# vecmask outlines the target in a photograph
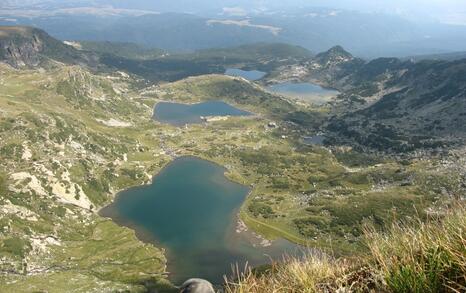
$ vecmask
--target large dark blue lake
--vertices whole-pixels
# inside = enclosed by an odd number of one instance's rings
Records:
[[[254,70],[246,71],[248,70],[243,70],[235,68],[228,68],[225,73],[225,75],[233,76],[238,77],[242,77],[248,80],[253,81],[258,80],[262,78],[266,75],[266,72],[265,72]]]
[[[186,104],[166,102],[160,102],[156,104],[154,111],[154,119],[160,122],[179,126],[204,122],[200,117],[214,116],[243,116],[252,115],[249,112],[241,110],[221,101],[210,101],[196,104]]]
[[[237,212],[250,190],[245,186],[229,181],[224,175],[225,169],[213,163],[193,157],[181,157],[166,166],[153,180],[153,184],[129,189],[119,194],[114,203],[101,210],[101,215],[111,218],[118,223],[136,230],[138,237],[144,241],[153,243],[166,249],[168,261],[169,278],[176,284],[193,277],[205,278],[215,283],[220,283],[225,275],[232,273],[231,264],[239,264],[242,268],[246,262],[252,265],[266,264],[271,258],[280,258],[285,253],[293,253],[297,251],[296,246],[284,240],[278,240],[268,247],[257,245],[260,241],[247,232],[237,233]]]

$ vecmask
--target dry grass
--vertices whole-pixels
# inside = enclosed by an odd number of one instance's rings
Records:
[[[342,259],[338,260],[332,259],[326,256],[316,256],[310,255],[303,259],[299,259],[292,257],[286,257],[283,264],[275,263],[265,272],[258,273],[248,268],[245,273],[240,273],[237,269],[234,277],[235,281],[227,280],[225,292],[230,293],[262,293],[266,292],[271,293],[288,292],[293,293],[336,292],[344,288],[353,292],[369,292],[374,286],[375,280],[369,271],[361,267],[354,262]]]
[[[387,233],[383,234],[370,227],[366,228],[366,241],[369,251],[367,257],[349,260],[341,259],[334,259],[327,256],[320,256],[310,255],[303,259],[287,257],[282,264],[274,263],[267,271],[259,273],[248,268],[241,274],[237,268],[235,277],[226,281],[226,293],[271,293],[286,292],[295,293],[302,292],[306,293],[323,292],[407,292],[431,293],[442,292],[466,292],[466,209],[464,205],[458,205],[441,216],[432,217],[426,222],[419,221],[408,225],[397,224],[392,226]]]
[[[394,225],[388,235],[379,234],[370,228],[366,233],[371,255],[381,275],[383,275],[388,289],[393,292],[417,292],[421,293],[438,292],[466,292],[466,210],[464,206],[458,206],[448,211],[445,216],[432,218],[426,223],[419,222],[415,225]]]

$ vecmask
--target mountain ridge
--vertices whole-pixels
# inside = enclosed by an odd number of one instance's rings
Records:
[[[273,14],[260,13],[247,16],[215,15],[191,15],[184,13],[171,13],[149,14],[139,16],[125,16],[115,11],[115,15],[102,16],[86,14],[86,8],[80,14],[78,9],[67,14],[62,13],[50,16],[44,7],[46,17],[40,17],[42,11],[22,11],[23,17],[8,13],[8,11],[0,12],[0,23],[7,24],[14,23],[18,25],[33,25],[46,30],[53,36],[62,40],[110,41],[119,42],[133,42],[149,47],[159,48],[170,51],[191,52],[196,50],[217,47],[228,47],[257,42],[284,42],[302,46],[312,51],[321,52],[336,44],[340,44],[358,56],[368,58],[383,56],[405,56],[462,50],[466,44],[460,36],[464,29],[453,26],[437,25],[433,33],[431,29],[421,29],[414,24],[400,17],[381,14],[359,13],[353,11],[312,8],[294,9],[290,11],[277,11]]]
[[[309,81],[340,90],[340,94],[333,103],[333,112],[325,129],[334,134],[333,141],[353,142],[362,147],[368,147],[380,150],[407,151],[419,148],[435,148],[441,145],[464,143],[466,136],[466,77],[466,59],[453,61],[431,60],[414,61],[388,57],[374,59],[367,61],[353,56],[340,46],[336,46],[301,63],[278,68],[273,75],[274,83],[282,80]]]

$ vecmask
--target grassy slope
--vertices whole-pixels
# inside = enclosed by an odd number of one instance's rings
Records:
[[[409,225],[394,225],[384,234],[377,232],[372,228],[366,228],[365,242],[370,252],[365,258],[339,259],[333,259],[325,256],[319,257],[313,256],[303,259],[285,259],[285,264],[275,264],[264,271],[248,271],[243,274],[238,274],[236,278],[228,282],[226,292],[230,293],[289,292],[337,292],[349,290],[353,292],[414,292],[418,293],[459,292],[466,290],[466,251],[465,247],[466,213],[464,206],[459,205],[447,210],[445,214],[431,218],[431,222],[425,223],[414,222]]]
[[[349,252],[358,247],[364,219],[377,215],[382,222],[388,221],[394,207],[401,216],[413,214],[414,206],[421,211],[437,199],[425,192],[422,187],[437,195],[440,189],[450,193],[450,181],[456,180],[449,170],[433,166],[428,162],[397,163],[392,160],[376,160],[363,156],[356,159],[346,152],[337,156],[323,148],[305,147],[298,142],[300,130],[291,124],[281,121],[291,113],[305,111],[308,119],[318,121],[323,113],[309,109],[303,109],[286,100],[263,92],[259,87],[234,78],[219,76],[205,76],[137,91],[132,80],[117,74],[107,77],[94,75],[77,67],[62,67],[47,71],[18,71],[2,66],[0,100],[2,110],[0,150],[3,158],[0,165],[0,200],[34,212],[37,222],[23,213],[12,213],[3,211],[0,252],[5,261],[0,262],[2,271],[7,272],[1,282],[15,287],[16,292],[53,289],[68,285],[79,293],[82,282],[92,282],[91,287],[128,288],[132,291],[144,290],[142,284],[149,280],[159,280],[164,270],[164,258],[159,249],[140,243],[131,232],[96,216],[95,209],[111,201],[116,191],[147,181],[172,159],[165,151],[170,150],[179,155],[196,155],[228,167],[227,175],[234,180],[254,187],[251,195],[243,206],[242,217],[251,227],[270,238],[284,237],[294,241]],[[233,118],[225,121],[179,128],[151,121],[152,106],[159,100],[194,102],[219,99],[259,114],[251,117]],[[93,213],[63,202],[47,188],[55,179],[69,189],[77,184],[93,204]],[[26,172],[34,176],[46,190],[46,195],[40,196],[30,187],[31,179],[13,180],[12,174]],[[130,123],[128,127],[111,127],[101,123],[112,118]],[[71,272],[77,277],[70,285],[62,283]],[[281,126],[275,130],[267,127],[272,118]],[[357,168],[361,161],[373,162],[366,168]],[[25,157],[28,148],[32,154],[30,158]]]
[[[100,118],[106,120],[110,118],[129,119],[123,112],[132,109],[136,114],[147,111],[144,107],[130,104],[115,93],[105,78],[96,77],[76,67],[64,67],[45,73],[34,71],[18,71],[2,66],[2,80],[0,100],[2,112],[1,125],[1,148],[2,159],[0,167],[4,180],[4,187],[0,199],[3,204],[11,203],[15,208],[22,208],[35,216],[30,219],[20,212],[3,211],[0,238],[1,270],[10,273],[3,277],[2,284],[13,284],[5,292],[28,292],[36,290],[58,290],[64,286],[77,292],[86,292],[86,287],[81,288],[82,282],[93,282],[95,287],[106,286],[108,290],[120,288],[143,290],[142,284],[148,279],[157,280],[164,271],[164,256],[158,248],[140,243],[131,230],[120,227],[108,220],[104,220],[92,213],[70,204],[63,204],[57,195],[53,195],[49,187],[55,180],[62,183],[68,190],[73,185],[79,185],[94,205],[94,209],[111,198],[113,191],[143,182],[144,177],[137,177],[137,173],[130,171],[135,169],[136,161],[116,165],[114,160],[121,160],[124,153],[140,152],[135,148],[138,132],[131,136],[124,132],[100,124],[94,118]],[[45,197],[28,187],[31,177],[19,181],[13,180],[12,173],[26,172],[36,178],[46,191]],[[88,97],[90,90],[94,97],[107,96],[106,100],[101,102],[95,101]],[[67,276],[75,275],[76,281],[68,282]],[[31,158],[23,157],[26,149],[30,151]],[[69,180],[63,175],[69,173]]]

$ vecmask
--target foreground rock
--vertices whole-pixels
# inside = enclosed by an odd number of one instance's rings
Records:
[[[190,279],[183,283],[183,284],[180,289],[181,289],[180,293],[215,293],[215,291],[211,283],[207,281],[206,280],[193,278],[194,279]]]

